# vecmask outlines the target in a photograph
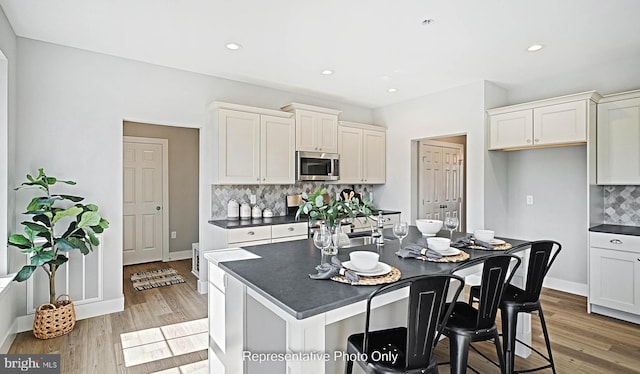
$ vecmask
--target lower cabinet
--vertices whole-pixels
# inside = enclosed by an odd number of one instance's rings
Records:
[[[635,236],[590,232],[589,284],[589,302],[592,309],[599,306],[622,312],[640,316],[640,237]],[[618,318],[626,318],[615,315],[611,315]]]

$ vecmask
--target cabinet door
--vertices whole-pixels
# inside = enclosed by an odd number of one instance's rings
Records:
[[[622,311],[636,314],[640,314],[640,253],[621,251],[592,247],[590,250],[590,283],[589,302],[593,304],[604,306]]]
[[[489,149],[502,149],[532,146],[533,124],[533,110],[524,110],[494,115],[490,116],[490,132]]]
[[[364,178],[362,174],[363,152],[363,130],[356,128],[340,126],[338,133],[338,152],[340,156],[340,183],[351,184],[357,184],[362,183]]]
[[[373,184],[384,184],[386,181],[386,136],[385,132],[378,131],[364,130],[363,133],[363,142],[364,146],[363,153],[363,162],[362,166],[363,170],[364,183]]]
[[[219,142],[218,146],[219,178],[220,183],[235,184],[255,184],[259,183],[260,159],[260,116],[256,114],[224,109],[220,109],[218,114],[219,126]]]
[[[533,132],[534,136],[533,143],[534,146],[541,145],[564,144],[586,142],[586,137],[587,101],[579,101],[541,107],[533,109]]]
[[[276,117],[265,115],[261,115],[261,125],[260,144],[261,154],[260,161],[261,165],[260,169],[261,183],[276,184],[295,184],[295,124],[293,119]]]
[[[598,104],[597,139],[597,184],[640,184],[640,98]]]
[[[311,111],[297,109],[295,113],[296,123],[296,150],[301,151],[317,151],[317,145],[318,141],[317,139],[318,133],[315,124],[316,113]]]
[[[318,113],[316,117],[316,128],[318,132],[317,139],[318,139],[317,150],[328,153],[338,153],[337,138],[337,116],[335,115]]]

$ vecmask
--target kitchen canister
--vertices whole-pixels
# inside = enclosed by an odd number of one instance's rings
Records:
[[[262,212],[261,208],[257,205],[254,205],[252,209],[252,213],[251,214],[252,218],[261,218],[262,216]]]
[[[247,203],[242,203],[240,206],[240,218],[243,219],[250,219],[251,217],[251,206]]]
[[[232,199],[228,201],[227,210],[227,218],[230,219],[238,219],[239,217],[239,205],[237,201]]]

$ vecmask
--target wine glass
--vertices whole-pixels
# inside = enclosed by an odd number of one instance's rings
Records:
[[[326,256],[328,253],[327,249],[329,248],[332,242],[332,236],[330,231],[325,225],[321,225],[320,229],[314,233],[313,238],[314,244],[317,248],[321,250],[322,258],[321,263],[327,262],[326,260]]]
[[[402,241],[408,234],[408,223],[406,222],[396,222],[393,227],[393,233],[399,240],[399,247],[401,250],[402,246]]]
[[[457,229],[459,225],[459,220],[457,216],[457,212],[451,212],[454,214],[450,214],[448,211],[447,213],[444,221],[444,225],[446,229],[450,231],[450,238],[452,241],[452,235],[453,231]]]

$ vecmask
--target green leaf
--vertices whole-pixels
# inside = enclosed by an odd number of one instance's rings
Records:
[[[67,252],[73,250],[77,248],[70,240],[64,239],[57,239],[56,242],[58,250],[62,251],[63,252]]]
[[[32,216],[32,220],[36,222],[40,222],[44,224],[45,226],[49,226],[50,224],[50,218],[48,217],[44,214],[38,214],[33,217]]]
[[[109,227],[109,223],[106,219],[102,218],[101,217],[99,224],[100,227],[104,229],[108,228]]]
[[[60,254],[53,259],[47,262],[47,264],[51,265],[55,265],[57,267],[67,262],[69,258],[64,255]]]
[[[76,182],[75,181],[67,180],[58,180],[58,182],[64,183],[70,185],[76,185]]]
[[[48,232],[48,228],[47,227],[36,223],[25,221],[23,222],[21,222],[21,224],[27,227],[36,232]]]
[[[97,206],[94,204],[88,204],[84,207],[88,210],[91,211],[98,211],[98,206]]]
[[[61,219],[67,217],[74,217],[82,213],[82,209],[74,206],[67,209],[56,212],[55,216],[53,217],[52,224],[54,224]]]
[[[14,234],[9,237],[8,243],[19,248],[28,248],[32,246],[32,242],[28,238],[21,234]]]
[[[54,258],[54,253],[51,249],[47,251],[41,251],[36,253],[35,255],[30,258],[30,264],[36,266],[40,266],[46,263]]]
[[[99,240],[95,235],[95,234],[92,230],[88,229],[86,229],[86,234],[88,235],[90,244],[94,246],[98,246],[100,244]]]
[[[46,179],[45,179],[47,184],[52,185],[56,183],[57,179],[54,177],[46,177]]]
[[[33,273],[37,268],[37,266],[27,265],[26,265],[22,267],[22,268],[16,275],[13,280],[18,282],[22,282],[28,279]]]
[[[91,246],[88,247],[83,239],[73,237],[68,240],[77,248],[78,248],[83,255],[87,255],[92,248]]]
[[[315,203],[316,207],[320,207],[324,205],[324,200],[323,196],[317,196],[315,199]]]
[[[63,199],[72,201],[73,202],[79,202],[85,199],[82,197],[75,196],[71,195],[56,195]]]
[[[81,219],[78,225],[79,228],[83,228],[98,225],[100,222],[101,217],[100,216],[97,212],[91,211],[87,211],[82,214]]]

